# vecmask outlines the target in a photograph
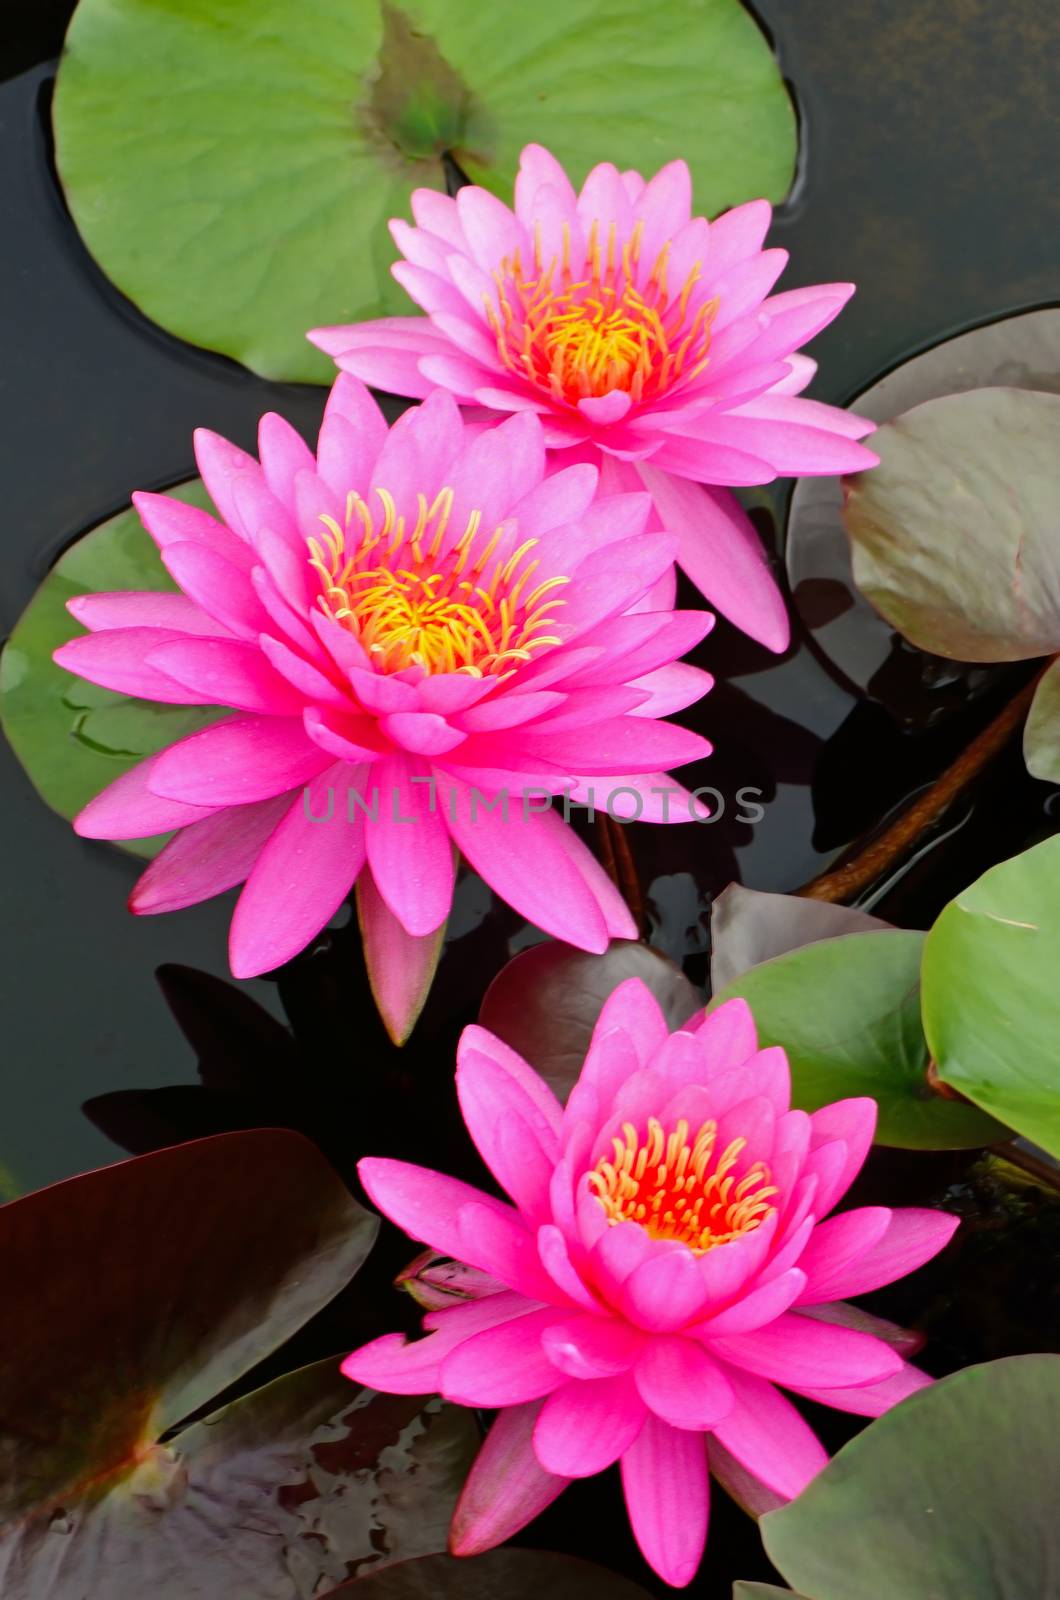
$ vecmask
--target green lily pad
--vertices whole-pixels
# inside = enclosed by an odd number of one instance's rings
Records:
[[[733,1600],[785,1600],[803,1600],[803,1597],[794,1596],[791,1590],[781,1589],[769,1584],[738,1582],[733,1588]]]
[[[545,141],[578,181],[597,160],[650,170],[681,155],[692,167],[698,206],[708,214],[757,195],[783,199],[793,176],[796,148],[795,113],[768,43],[740,0],[679,0],[651,10],[639,0],[570,0],[563,8],[483,6],[476,0],[181,0],[80,0],[67,36],[55,99],[56,160],[74,219],[104,271],[145,313],[179,336],[236,358],[269,378],[326,382],[334,368],[303,336],[308,328],[412,309],[388,273],[395,254],[385,223],[406,213],[414,187],[446,188],[444,156],[451,156],[471,179],[510,200],[521,147]]]
[[[990,870],[946,907],[927,937],[923,968],[925,1029],[940,1079],[1060,1159],[1060,838],[1053,838]]]
[[[985,388],[928,401],[881,428],[872,438],[881,465],[848,480],[844,521],[853,545],[853,573],[859,588],[892,626],[919,648],[962,661],[1010,661],[1051,654],[1060,649],[1060,540],[1056,512],[1057,459],[1060,454],[1060,395],[1006,388]]]
[[[61,1562],[63,1591],[84,1600],[112,1600],[115,1593],[148,1593],[174,1600],[219,1592],[261,1600],[298,1591],[252,1586],[238,1544],[216,1539],[217,1522],[202,1515],[226,1474],[234,1497],[245,1491],[235,1457],[250,1444],[250,1425],[258,1414],[279,1425],[282,1395],[229,1408],[220,1432],[183,1425],[294,1334],[344,1287],[371,1248],[379,1223],[356,1203],[315,1147],[292,1131],[260,1130],[203,1140],[114,1165],[31,1194],[0,1209],[0,1275],[4,1284],[4,1356],[0,1384],[0,1585],[7,1600],[32,1600],[51,1591]],[[230,1581],[217,1580],[218,1564],[231,1559]],[[227,1535],[238,1507],[219,1519]],[[285,1412],[281,1432],[298,1416],[296,1407]],[[127,1576],[144,1577],[143,1588],[121,1582]]]
[[[1056,659],[1050,666],[1038,684],[1024,729],[1023,748],[1026,764],[1032,776],[1054,783],[1060,783],[1060,659]]]
[[[535,1550],[501,1548],[473,1558],[457,1558],[441,1554],[388,1567],[378,1574],[369,1574],[332,1592],[346,1600],[499,1600],[540,1600],[544,1594],[551,1600],[651,1600],[644,1588],[601,1567],[570,1556]]]
[[[712,1008],[737,995],[746,998],[753,1012],[762,1046],[783,1045],[791,1064],[793,1105],[809,1112],[841,1098],[870,1095],[878,1103],[877,1143],[905,1148],[944,1149],[977,1147],[1003,1137],[1006,1130],[976,1108],[934,1094],[927,1080],[929,1053],[920,1018],[920,964],[924,934],[902,930],[848,934],[811,944],[762,963],[728,984],[712,1001]]]
[[[677,1028],[702,1006],[702,997],[677,966],[650,947],[631,941],[613,941],[603,955],[588,954],[558,942],[543,943],[521,952],[494,978],[482,1001],[478,1022],[521,1054],[565,1101],[579,1074],[598,1017],[606,999],[621,982],[634,977],[641,979],[657,999],[671,1029]]]
[[[78,679],[51,660],[55,648],[84,631],[66,609],[66,600],[86,593],[119,590],[174,590],[175,586],[135,511],[131,508],[106,521],[75,542],[55,564],[19,620],[0,657],[0,725],[39,794],[52,809],[68,819],[76,815],[90,799],[144,758],[202,727],[222,713],[209,707],[156,704],[115,693]],[[212,512],[212,505],[197,479],[168,491],[176,498]],[[154,856],[168,836],[124,842],[123,847],[140,856]]]
[[[1033,1355],[1008,1358],[967,1369],[911,1396],[848,1443],[792,1504],[763,1517],[760,1526],[768,1555],[786,1579],[814,1600],[1035,1600],[1055,1594],[1060,1562],[1060,1534],[1055,1505],[1056,1440],[1060,1429],[1060,1355]]]

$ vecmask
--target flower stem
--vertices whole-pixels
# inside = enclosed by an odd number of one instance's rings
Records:
[[[625,900],[636,923],[641,940],[647,937],[648,923],[644,899],[632,854],[623,826],[617,823],[605,812],[597,811],[595,818],[598,846],[602,865]]]
[[[920,838],[951,806],[994,757],[998,755],[1025,720],[1038,683],[1049,662],[1003,708],[926,791],[914,800],[896,820],[841,867],[825,872],[793,892],[798,896],[832,902],[845,902],[871,885],[905,857]]]

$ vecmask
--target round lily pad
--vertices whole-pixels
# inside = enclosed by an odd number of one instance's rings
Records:
[[[1038,684],[1025,726],[1023,744],[1024,756],[1028,769],[1034,777],[1054,783],[1060,783],[1060,658],[1054,660]]]
[[[1000,1600],[1041,1600],[1055,1594],[1060,1562],[1060,1534],[1055,1507],[1056,1438],[1060,1425],[1060,1356],[1045,1354],[1007,1358],[967,1369],[909,1397],[847,1444],[792,1504],[763,1517],[760,1526],[769,1557],[793,1586],[814,1600]]]
[[[72,818],[95,795],[144,758],[206,725],[221,713],[209,707],[156,704],[115,693],[80,680],[53,662],[54,649],[84,631],[66,609],[66,601],[84,593],[129,590],[173,590],[175,586],[135,511],[129,509],[103,523],[72,545],[52,568],[15,627],[0,659],[0,725],[42,799],[63,817]],[[214,510],[201,483],[197,479],[171,490],[173,496],[203,509]],[[124,847],[143,857],[155,855],[166,836],[125,842]]]
[[[808,1111],[845,1097],[870,1096],[878,1102],[877,1143],[904,1148],[941,1149],[976,1147],[1004,1137],[1005,1129],[977,1108],[933,1093],[927,1078],[929,1055],[920,1016],[920,963],[924,937],[922,933],[897,930],[854,933],[828,938],[765,961],[729,983],[712,1002],[714,1006],[739,994],[752,1008],[762,1046],[784,1046],[791,1064],[793,1105]]]
[[[179,336],[236,358],[268,378],[327,382],[332,364],[303,338],[307,328],[413,309],[388,272],[395,253],[385,222],[405,214],[416,187],[446,188],[446,159],[509,202],[520,151],[527,142],[545,142],[578,180],[599,160],[650,171],[681,155],[692,167],[698,208],[708,214],[761,194],[780,201],[791,183],[796,151],[795,113],[766,39],[739,0],[679,0],[651,9],[640,0],[569,0],[562,6],[485,6],[473,0],[184,0],[80,0],[67,36],[55,100],[56,159],[75,222],[105,272],[146,314]]]
[[[1060,838],[1053,838],[991,869],[947,906],[928,935],[923,961],[924,1025],[940,1079],[1060,1159],[1060,1065],[1057,1060],[1060,1029]]]

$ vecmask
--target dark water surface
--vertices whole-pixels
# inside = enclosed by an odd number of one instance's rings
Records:
[[[1049,147],[1055,148],[1058,18],[1037,7],[943,0],[910,8],[900,0],[868,0],[839,14],[829,0],[763,0],[757,8],[793,84],[802,124],[801,176],[773,234],[793,255],[783,286],[854,277],[860,293],[816,345],[821,396],[843,401],[916,349],[964,326],[1045,301],[1054,289],[1060,222]],[[191,429],[204,424],[250,447],[260,412],[278,408],[311,436],[323,405],[321,390],[265,383],[230,362],[171,340],[114,291],[86,254],[67,215],[50,166],[48,119],[55,54],[68,5],[15,6],[2,64],[14,76],[0,88],[0,191],[6,211],[0,297],[8,321],[0,396],[4,426],[5,537],[0,573],[3,630],[8,632],[53,558],[79,533],[126,504],[133,487],[159,488],[193,473]],[[195,1082],[195,1063],[163,1001],[153,973],[164,962],[225,974],[225,935],[232,897],[169,917],[132,919],[123,904],[137,867],[116,848],[78,840],[64,821],[44,809],[5,745],[2,753],[7,852],[3,960],[8,1077],[0,1156],[9,1183],[21,1191],[113,1158],[119,1150],[81,1114],[83,1100],[120,1089]],[[722,682],[691,715],[718,753],[690,775],[726,796],[726,814],[709,826],[629,832],[655,917],[657,942],[702,973],[709,896],[735,875],[754,887],[791,890],[942,768],[1012,687],[1003,683],[971,705],[959,673],[947,685],[913,652],[914,717],[859,695],[803,642],[781,663],[720,624],[700,656]],[[942,831],[928,887],[887,901],[898,920],[927,921],[951,889],[1048,827],[1049,789],[1024,777],[1016,760]],[[480,926],[450,951],[448,987],[472,1003],[502,951],[497,935],[516,931],[473,882],[463,885],[461,922]],[[758,788],[765,818],[754,826],[738,821],[737,789]],[[784,519],[787,487],[758,496],[765,528]],[[273,983],[243,986],[278,1013]]]

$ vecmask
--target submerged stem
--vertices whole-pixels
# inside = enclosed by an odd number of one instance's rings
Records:
[[[906,855],[926,830],[937,821],[1006,744],[1024,722],[1039,681],[1050,662],[1015,695],[938,778],[893,823],[843,865],[820,875],[793,892],[800,896],[830,902],[845,902],[875,882]]]
[[[636,923],[640,938],[646,940],[648,929],[647,914],[638,874],[624,829],[605,812],[597,811],[595,818],[598,849],[602,865],[625,900]]]

